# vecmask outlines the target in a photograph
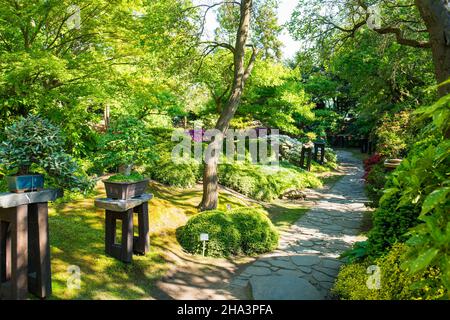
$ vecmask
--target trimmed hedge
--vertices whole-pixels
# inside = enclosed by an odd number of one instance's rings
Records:
[[[209,239],[206,249],[205,255],[215,257],[226,257],[240,254],[253,255],[271,251],[277,247],[278,241],[278,233],[267,215],[265,211],[252,208],[238,208],[226,213],[218,210],[200,213],[189,220],[186,225],[177,230],[177,238],[182,247],[191,254],[202,254],[202,244],[199,239],[200,233],[209,233]]]

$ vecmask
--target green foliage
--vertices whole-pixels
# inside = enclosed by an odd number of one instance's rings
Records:
[[[144,176],[136,172],[132,172],[130,175],[118,174],[116,174],[108,178],[107,181],[112,182],[136,182],[144,180],[145,178]]]
[[[378,207],[380,198],[383,196],[383,189],[387,179],[387,175],[386,170],[383,163],[379,163],[372,166],[366,178],[365,188],[367,196],[372,203],[372,207]]]
[[[233,163],[235,164],[224,163],[219,166],[219,183],[257,200],[270,201],[279,197],[288,191],[296,189],[313,188],[321,185],[320,180],[310,173],[287,163],[282,163],[279,168],[261,165],[256,165],[249,163]]]
[[[61,187],[73,190],[87,190],[91,185],[86,176],[80,169],[76,161],[64,151],[65,141],[60,129],[47,120],[30,114],[28,117],[21,119],[5,129],[5,139],[0,146],[0,164],[5,170],[11,174],[28,174],[32,170],[38,172],[43,170]]]
[[[363,260],[367,257],[368,253],[368,245],[367,241],[359,241],[361,242],[356,242],[351,249],[346,251],[342,254],[340,256],[341,259],[346,259],[347,262],[352,263],[359,262]]]
[[[450,114],[449,110],[450,102],[450,95],[440,99],[437,103],[430,107],[421,109],[416,112],[424,119],[432,118],[432,122],[424,129],[425,133],[434,133],[442,138],[437,145],[429,146],[423,153],[419,154],[420,162],[414,163],[414,158],[406,164],[406,168],[411,172],[418,175],[418,179],[409,184],[402,197],[404,201],[411,198],[422,202],[421,211],[419,217],[421,224],[410,231],[410,239],[406,242],[409,249],[402,266],[412,274],[416,274],[430,267],[438,267],[442,272],[442,281],[448,291],[450,291],[450,181],[449,173],[450,161],[450,151],[449,128]],[[419,190],[414,190],[420,182],[424,183]],[[417,283],[418,287],[425,284]],[[404,187],[399,182],[398,187]],[[447,298],[450,298],[450,293]]]
[[[397,158],[403,156],[407,148],[407,143],[410,136],[409,127],[411,111],[402,111],[395,114],[385,114],[379,122],[379,126],[376,128],[375,133],[377,137],[377,148],[378,153],[385,157]]]
[[[156,157],[152,149],[153,143],[152,137],[147,130],[145,122],[141,120],[127,116],[123,116],[113,120],[107,133],[101,137],[100,144],[100,152],[99,159],[106,168],[116,168],[120,166],[142,166]]]
[[[252,255],[259,254],[271,251],[277,247],[279,238],[277,231],[268,217],[266,212],[260,209],[246,208],[239,208],[233,210],[229,213],[232,217],[233,222],[240,234],[240,246],[243,253],[247,255]]]
[[[152,179],[167,185],[185,188],[193,187],[200,179],[202,166],[199,162],[193,159],[175,161],[172,159],[170,154],[164,154],[159,156],[159,159],[155,161],[149,171]]]
[[[337,157],[337,153],[331,148],[326,147],[325,150],[325,161],[326,165],[332,168],[336,168],[337,166],[338,161]]]
[[[365,262],[351,264],[342,267],[340,271],[332,291],[341,299],[348,300],[410,300],[414,299],[429,300],[443,299],[448,298],[448,291],[444,286],[442,280],[442,273],[438,268],[434,267],[426,268],[413,276],[401,268],[402,257],[407,250],[406,246],[398,244],[394,246],[390,252],[384,257],[376,259],[373,263]],[[380,289],[368,289],[367,282],[370,274],[366,271],[369,265],[375,265],[379,267],[381,271],[380,284]],[[423,284],[422,286],[417,286],[417,282]]]
[[[410,204],[399,206],[399,194],[396,193],[391,195],[385,194],[381,200],[380,207],[376,209],[372,216],[373,222],[373,227],[370,231],[368,237],[369,255],[376,257],[381,255],[389,250],[391,246],[398,242],[404,242],[410,237],[406,234],[411,227],[415,226],[420,222],[417,220],[420,208],[416,205]]]
[[[186,93],[192,84],[187,78],[186,69],[191,66],[186,61],[191,59],[196,50],[188,50],[196,39],[198,16],[195,10],[184,10],[192,4],[190,0],[118,1],[100,0],[93,2],[89,0],[50,0],[44,1],[1,2],[0,10],[0,127],[8,125],[18,117],[30,113],[39,114],[59,124],[66,137],[66,150],[76,157],[89,157],[97,148],[96,133],[106,107],[110,107],[111,113],[130,114],[150,118],[149,113],[183,114],[182,103],[187,97]],[[78,29],[68,22],[70,15],[68,10],[75,5],[80,8],[81,23]]]
[[[177,239],[184,249],[193,254],[202,254],[202,243],[199,238],[200,233],[209,233],[209,240],[207,243],[205,255],[215,257],[224,257],[241,254],[250,255],[258,254],[271,251],[276,248],[278,241],[278,235],[275,228],[267,216],[266,212],[261,210],[250,208],[240,208],[228,212],[216,211],[203,212],[191,218],[185,226],[177,229]]]
[[[298,119],[314,120],[313,108],[316,106],[311,102],[309,95],[304,90],[299,80],[299,74],[298,70],[287,70],[274,63],[272,64],[267,63],[255,70],[254,76],[257,77],[261,76],[262,79],[256,79],[249,83],[241,107],[238,111],[237,115],[251,115],[252,118],[259,121],[268,128],[278,128],[282,132],[289,134],[296,135],[302,133],[298,125]],[[267,68],[265,71],[263,67]]]
[[[200,233],[209,233],[209,240],[207,246],[205,255],[216,257],[235,255],[240,253],[240,235],[234,224],[230,215],[220,211],[212,211],[201,213],[191,218],[184,227],[177,229],[177,239],[184,249],[193,254],[202,254],[202,243],[200,240]]]
[[[396,242],[406,242],[408,249],[407,253],[403,258],[402,267],[412,275],[416,275],[428,268],[438,268],[442,274],[442,281],[447,290],[450,288],[450,263],[449,240],[450,230],[449,225],[450,213],[450,183],[448,169],[450,165],[450,144],[448,138],[450,112],[448,112],[450,97],[444,97],[431,107],[420,108],[417,112],[425,125],[418,137],[422,138],[411,149],[410,153],[397,170],[392,173],[387,182],[383,197],[380,200],[380,206],[374,214],[374,227],[370,232],[368,241],[370,254],[376,257],[384,253]],[[427,284],[420,281],[417,286]]]

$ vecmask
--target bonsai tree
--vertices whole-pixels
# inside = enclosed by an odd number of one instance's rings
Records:
[[[59,187],[75,190],[85,190],[90,187],[90,182],[85,174],[80,170],[76,161],[64,151],[65,141],[60,129],[49,121],[33,114],[19,120],[5,129],[5,139],[0,145],[0,165],[7,174],[14,175],[24,175],[34,172],[38,173],[44,171],[57,183]]]
[[[153,144],[152,137],[146,129],[146,125],[144,121],[131,117],[124,117],[113,120],[106,134],[102,137],[100,149],[101,149],[101,160],[105,167],[113,168],[121,173],[120,180],[136,180],[131,178],[140,176],[135,174],[130,176],[132,172],[135,167],[143,165],[150,162],[155,159],[155,155],[153,151]],[[130,179],[125,178],[130,177]]]

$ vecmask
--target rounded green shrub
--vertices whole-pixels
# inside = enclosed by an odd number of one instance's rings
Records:
[[[265,211],[251,208],[239,208],[234,210],[230,213],[235,226],[238,230],[240,234],[240,246],[243,253],[247,255],[252,255],[272,251],[277,247],[279,237],[277,231],[268,217]]]
[[[201,213],[191,218],[186,225],[177,230],[177,239],[183,248],[190,253],[195,254],[202,254],[202,243],[199,238],[201,233],[209,233],[209,240],[207,244],[206,251],[206,256],[218,257],[234,255],[240,253],[240,234],[233,221],[231,215],[220,211],[211,211]]]
[[[201,213],[191,218],[185,226],[177,229],[177,238],[182,247],[187,251],[193,254],[202,254],[202,244],[199,238],[201,233],[209,233],[209,238],[206,249],[206,255],[216,257],[225,257],[238,254],[253,255],[271,251],[277,247],[278,241],[278,233],[268,217],[265,211],[253,208],[238,208],[226,213],[219,210]]]
[[[334,287],[332,291],[338,298],[346,300],[403,300],[418,299],[433,300],[446,297],[448,294],[441,280],[441,272],[435,266],[413,276],[401,268],[402,257],[406,250],[405,244],[397,244],[392,247],[390,252],[384,256],[377,259],[372,263],[366,262],[351,264],[342,267],[340,271]],[[370,275],[367,271],[368,265],[377,265],[380,269],[380,289],[369,289],[366,283]]]

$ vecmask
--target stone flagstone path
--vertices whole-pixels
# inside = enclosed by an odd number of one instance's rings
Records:
[[[331,299],[329,291],[333,284],[342,263],[337,259],[340,254],[351,247],[353,243],[362,239],[358,236],[365,208],[366,199],[364,194],[362,176],[363,170],[361,161],[354,158],[349,151],[338,151],[338,156],[345,174],[331,189],[313,193],[318,199],[313,208],[303,216],[287,231],[281,234],[279,248],[274,252],[262,256],[245,269],[241,274],[232,280],[231,285],[236,291],[250,287],[254,300],[314,300]]]

